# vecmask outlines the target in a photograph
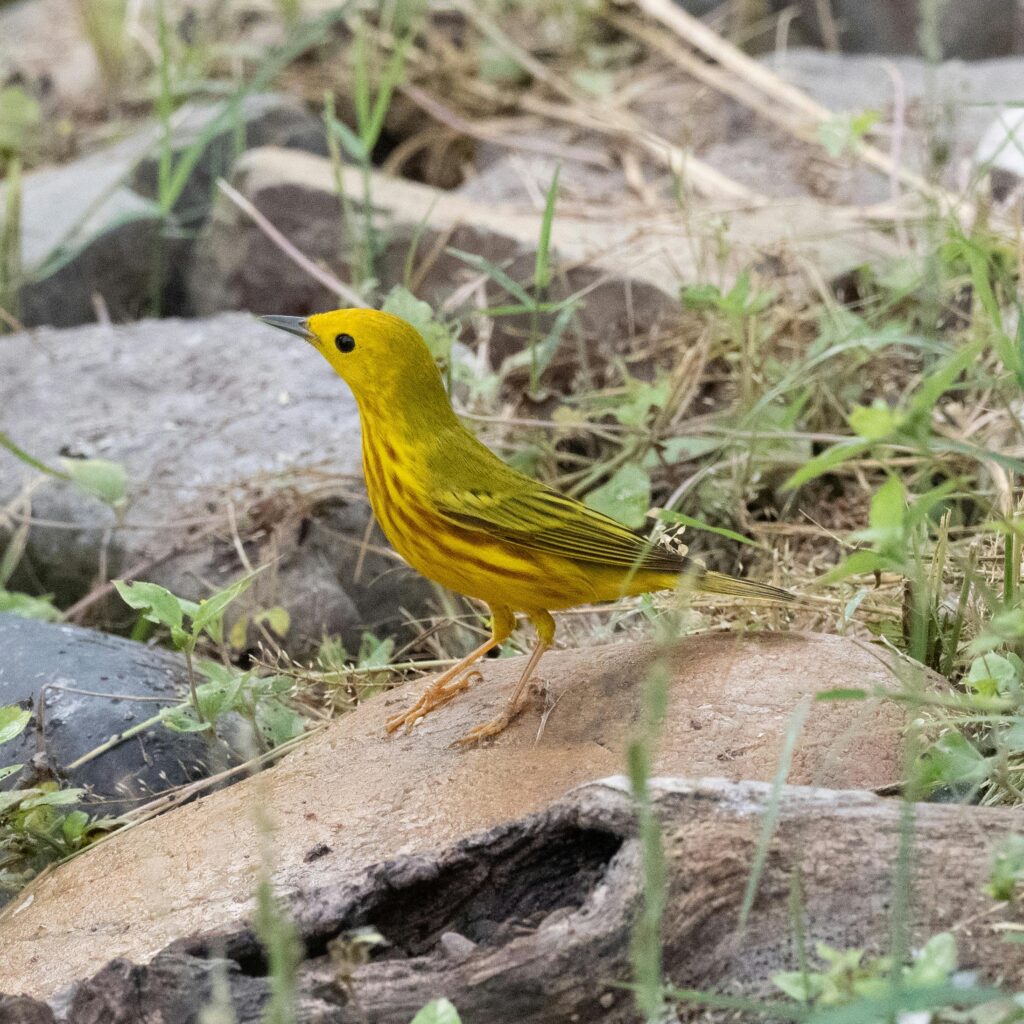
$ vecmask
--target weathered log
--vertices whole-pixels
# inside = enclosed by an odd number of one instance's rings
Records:
[[[621,778],[581,786],[542,812],[495,828],[433,856],[413,855],[381,863],[331,887],[300,890],[288,902],[307,949],[298,980],[299,1019],[406,1024],[423,1004],[442,994],[453,1001],[467,1024],[623,1024],[637,1020],[631,995],[614,984],[630,979],[629,935],[641,902],[642,865],[631,800]],[[746,932],[737,936],[738,916],[772,791],[764,783],[659,779],[653,785],[655,808],[661,817],[668,864],[669,901],[663,924],[666,977],[679,986],[754,994],[770,993],[773,972],[796,967],[791,934],[791,879],[801,871],[805,941],[884,952],[891,933],[894,871],[901,834],[901,804],[863,792],[787,787],[781,792],[778,821]],[[908,916],[912,943],[919,945],[936,932],[955,929],[962,966],[1008,984],[1024,983],[1024,956],[1011,957],[998,927],[1023,917],[1013,904],[997,904],[983,892],[994,845],[1020,821],[1012,809],[919,804],[915,809],[912,893]],[[269,996],[266,959],[252,928],[244,927],[179,940],[144,966],[115,961],[76,988],[67,1024],[127,1024],[145,1019],[171,1024],[194,1022],[212,997],[214,977],[227,984],[239,1023],[257,1022]],[[348,970],[341,955],[347,933],[371,925],[388,941],[366,963]]]
[[[383,721],[411,697],[407,690],[381,694],[339,720],[266,772],[117,835],[38,880],[0,912],[0,990],[44,997],[95,972],[113,957],[142,962],[176,939],[202,931],[236,928],[248,913],[268,827],[273,830],[274,881],[285,893],[316,885],[331,887],[357,869],[407,853],[443,849],[498,824],[544,809],[574,786],[619,772],[643,705],[643,684],[659,651],[653,644],[624,643],[548,653],[540,670],[547,692],[492,744],[469,750],[451,748],[452,741],[497,712],[523,669],[520,659],[493,659],[482,666],[483,679],[455,702],[419,723],[412,735],[386,736]],[[671,698],[654,771],[667,776],[771,780],[796,707],[819,690],[855,686],[882,690],[899,687],[900,662],[841,637],[768,632],[688,636],[666,653]],[[793,755],[790,783],[871,790],[899,779],[904,712],[895,701],[814,701]]]

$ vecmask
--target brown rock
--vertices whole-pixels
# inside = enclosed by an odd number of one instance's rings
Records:
[[[42,995],[92,973],[116,955],[143,962],[168,942],[189,934],[234,926],[247,914],[259,865],[260,817],[271,820],[276,879],[284,892],[336,882],[388,857],[445,846],[482,829],[544,807],[576,784],[623,771],[625,750],[640,709],[641,688],[657,652],[653,644],[626,644],[550,653],[542,665],[550,712],[541,732],[537,708],[529,711],[491,746],[466,751],[450,749],[450,742],[496,712],[522,667],[522,659],[488,661],[482,682],[452,705],[423,721],[411,736],[385,737],[382,722],[422,684],[378,697],[333,724],[270,771],[127,831],[35,883],[0,916],[0,953],[6,989]],[[662,775],[772,779],[795,707],[806,696],[838,687],[880,688],[896,685],[896,667],[880,652],[837,637],[795,633],[705,635],[685,638],[671,654],[671,706],[655,768]],[[879,787],[898,779],[902,711],[894,704],[871,700],[813,703],[788,781],[837,787]]]

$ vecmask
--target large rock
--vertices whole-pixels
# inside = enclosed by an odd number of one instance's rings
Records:
[[[551,235],[558,270],[550,292],[554,300],[588,287],[578,318],[584,333],[606,341],[647,331],[677,314],[679,286],[705,280],[708,264],[727,282],[745,267],[768,264],[779,283],[786,283],[787,258],[810,260],[828,280],[892,251],[887,239],[839,212],[826,213],[820,204],[811,200],[789,204],[783,212],[767,208],[728,211],[696,202],[683,213],[673,206],[639,217],[609,217],[592,208],[579,213],[559,208]],[[452,248],[471,252],[503,267],[514,280],[531,281],[542,217],[531,205],[487,201],[374,173],[370,182],[378,231],[388,244],[376,272],[384,287],[403,281],[411,241],[418,238],[418,294],[437,304],[478,273],[447,251]],[[200,242],[190,274],[192,300],[198,312],[266,306],[267,282],[273,280],[276,307],[290,314],[304,314],[338,305],[338,297],[286,257],[246,214],[221,196]],[[346,239],[331,162],[309,154],[267,148],[250,151],[237,162],[232,183],[303,253],[340,273],[352,239]],[[359,171],[348,167],[342,171],[342,186],[350,199],[363,194]],[[510,300],[493,284],[488,291],[492,304]],[[503,318],[495,323],[498,332],[526,325]],[[826,237],[820,227],[826,215],[832,228]],[[799,288],[795,273],[789,283]]]
[[[632,993],[631,935],[643,911],[646,873],[632,797],[622,776],[583,785],[544,810],[438,849],[379,862],[366,870],[341,865],[333,885],[300,882],[286,903],[303,947],[290,996],[296,1020],[347,1023],[405,1024],[441,992],[456,1006],[465,1024],[633,1024],[640,1019]],[[961,988],[949,1001],[958,1006],[988,983],[1002,985],[970,1019],[1013,1020],[1012,994],[1024,980],[1024,958],[1013,955],[1005,937],[1022,926],[1017,901],[994,902],[985,891],[994,852],[1019,823],[1013,809],[923,805],[914,812],[913,882],[906,907],[897,903],[903,807],[867,793],[745,782],[658,777],[650,782],[651,803],[663,830],[665,910],[659,929],[661,965],[667,982],[676,988],[785,1004],[794,1017],[806,1008],[783,1000],[772,979],[778,971],[821,970],[817,943],[841,950],[862,950],[870,959],[890,953],[896,912],[910,952],[945,932],[955,945],[955,965],[907,984],[934,998],[942,981]],[[149,961],[116,959],[54,1001],[64,1024],[158,1020],[163,1024],[191,1024],[229,1003],[231,1019],[243,1024],[261,1023],[279,980],[268,970],[264,944],[251,923],[201,931],[162,950]],[[775,817],[754,901],[743,921],[747,884],[756,870],[765,820]],[[44,1024],[48,1004],[23,999],[18,1024]],[[678,1018],[723,1020],[696,1001],[682,999]],[[764,1005],[761,1013],[726,1012],[729,1019],[788,1019]],[[826,1005],[823,1012],[854,1020],[848,1007]],[[882,1019],[860,1004],[857,1019]],[[364,940],[374,930],[385,942],[375,946]]]
[[[60,456],[99,457],[123,464],[129,477],[127,500],[119,515],[66,483],[50,480],[33,492],[33,511],[41,521],[29,534],[27,564],[36,581],[66,604],[81,597],[95,581],[105,548],[109,576],[131,572],[194,599],[244,573],[236,548],[243,543],[252,564],[275,561],[235,607],[232,616],[283,604],[294,623],[285,645],[298,657],[310,651],[324,634],[339,634],[357,644],[363,629],[396,628],[399,606],[420,610],[427,585],[407,569],[396,573],[394,556],[369,549],[356,573],[369,512],[362,483],[359,421],[354,401],[345,386],[308,347],[244,315],[232,314],[201,321],[143,321],[126,327],[91,327],[8,336],[0,347],[0,378],[4,383],[4,423],[37,458],[56,465]],[[38,473],[0,450],[0,503],[8,501]]]
[[[215,178],[228,172],[240,149],[270,144],[322,151],[324,143],[321,124],[297,101],[275,94],[253,94],[234,107],[223,104],[188,104],[175,113],[171,141],[172,167],[197,143],[203,147],[173,208],[173,217],[165,221],[160,211],[157,180],[162,131],[158,125],[147,126],[117,144],[66,164],[27,174],[22,181],[21,263],[29,279],[18,296],[22,323],[70,326],[96,319],[94,296],[100,296],[113,320],[135,319],[155,301],[163,301],[164,312],[182,312],[179,274],[190,248],[179,235],[181,228],[202,222],[213,200]],[[5,190],[0,185],[0,210]]]
[[[0,763],[33,763],[33,770],[53,769],[71,785],[88,789],[86,809],[100,816],[115,816],[169,789],[202,778],[233,763],[232,753],[219,741],[210,744],[195,734],[174,733],[161,725],[151,726],[69,773],[65,767],[120,734],[152,718],[161,708],[182,702],[189,688],[183,658],[172,653],[79,627],[40,622],[0,613],[0,705],[16,704],[33,711],[33,719],[19,737],[0,748]]]
[[[482,667],[483,680],[455,703],[424,720],[410,736],[385,737],[383,721],[421,685],[374,698],[330,726],[272,769],[115,837],[31,885],[0,919],[0,953],[6,990],[44,996],[97,970],[113,956],[145,961],[165,944],[188,935],[234,928],[247,913],[260,867],[260,849],[270,829],[277,884],[286,896],[320,887],[336,893],[372,865],[399,855],[441,848],[477,831],[542,808],[576,784],[621,771],[641,711],[643,686],[658,652],[653,644],[621,644],[549,653],[540,670],[548,691],[544,729],[534,706],[489,747],[452,750],[451,742],[497,711],[522,669],[524,659],[491,660]],[[657,774],[772,779],[798,703],[817,692],[842,687],[897,688],[907,668],[846,639],[806,634],[769,633],[740,635],[716,634],[686,638],[669,654],[670,708],[654,766]],[[812,702],[788,780],[794,783],[863,788],[886,786],[900,777],[903,713],[895,703],[871,701]],[[96,880],[117,878],[116,892]]]

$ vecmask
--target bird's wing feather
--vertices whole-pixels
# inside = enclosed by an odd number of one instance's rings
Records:
[[[534,487],[500,493],[481,489],[447,488],[434,496],[438,512],[461,525],[477,529],[523,548],[555,554],[571,559],[613,566],[679,573],[687,570],[687,560],[651,542],[613,519],[553,490],[534,483]]]

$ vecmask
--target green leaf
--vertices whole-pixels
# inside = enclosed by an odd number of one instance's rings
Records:
[[[942,984],[956,971],[958,958],[955,938],[951,933],[943,932],[931,937],[916,957],[914,963],[904,971],[904,983],[908,986],[930,986]]]
[[[415,1015],[410,1024],[461,1024],[461,1019],[454,1005],[448,1000],[442,998],[431,1002],[425,1006]]]
[[[31,718],[31,712],[23,709],[16,705],[0,707],[0,743],[4,743],[13,739],[23,731]]]
[[[227,607],[245,591],[249,588],[258,572],[263,570],[258,570],[245,576],[200,602],[193,615],[192,633],[196,635],[205,630],[216,643],[221,641],[221,619]]]
[[[363,632],[360,645],[356,660],[356,667],[361,669],[386,668],[390,663],[394,652],[395,642],[393,637],[387,637],[380,640],[373,634],[369,632]]]
[[[78,802],[84,794],[84,790],[80,788],[73,788],[48,791],[36,791],[40,793],[22,801],[21,809],[25,810],[45,806],[64,806]]]
[[[124,500],[127,483],[127,473],[120,464],[100,459],[64,459],[61,462],[71,481],[82,490],[98,498],[108,505],[115,506]]]
[[[48,597],[36,597],[18,592],[13,592],[0,588],[0,612],[7,612],[24,618],[37,619],[45,621],[57,621],[61,616],[60,610],[56,608]]]
[[[75,810],[70,812],[65,816],[61,826],[62,833],[65,841],[71,845],[76,845],[84,836],[88,827],[90,819],[86,812],[79,810]]]
[[[984,757],[960,732],[950,731],[929,747],[922,755],[919,762],[920,780],[927,792],[945,786],[967,785],[976,786],[986,781],[992,769],[992,759]]]
[[[651,499],[651,483],[647,472],[634,463],[628,463],[617,470],[607,482],[589,493],[586,498],[586,505],[609,516],[634,529],[643,524]]]
[[[861,550],[853,553],[838,566],[831,570],[818,580],[823,584],[828,584],[840,581],[850,576],[885,571],[892,567],[891,561],[878,552],[867,550]]]
[[[880,441],[896,433],[902,425],[905,419],[904,415],[893,410],[880,400],[876,400],[870,407],[856,406],[847,418],[851,428],[860,438],[871,441]]]
[[[1,781],[17,773],[23,768],[23,764],[12,764],[0,768],[0,781]]]
[[[682,304],[685,308],[697,311],[704,311],[721,308],[723,298],[721,290],[717,286],[710,284],[699,284],[683,287],[680,295]]]
[[[789,971],[787,972],[780,972],[772,976],[771,980],[774,985],[791,998],[799,1002],[810,1002],[821,993],[821,977],[815,973],[799,971]]]
[[[673,437],[665,440],[661,445],[661,452],[665,462],[671,465],[683,460],[690,461],[698,459],[723,447],[724,443],[723,439],[708,437]]]
[[[201,722],[197,719],[193,708],[189,705],[180,705],[166,711],[161,717],[162,723],[172,731],[186,733],[204,731],[209,727],[208,722]]]
[[[784,482],[783,489],[792,490],[830,471],[843,463],[868,451],[872,443],[862,439],[857,440],[840,442],[815,457],[794,473]]]
[[[219,716],[226,712],[235,708],[245,678],[244,674],[239,673],[228,679],[199,685],[196,689],[196,693],[200,710],[204,719],[208,722],[216,721]]]
[[[174,630],[180,630],[183,619],[182,601],[165,588],[153,583],[145,582],[130,582],[122,580],[115,580],[114,585],[122,599],[128,606],[141,612],[148,621],[166,626]]]
[[[1020,674],[1017,666],[1005,656],[994,652],[985,654],[973,660],[966,678],[967,685],[976,692],[985,696],[1009,695],[1020,690],[1021,683]]]
[[[261,734],[273,746],[277,746],[302,734],[305,730],[305,721],[304,717],[275,698],[270,697],[259,701],[256,710],[256,724]]]

